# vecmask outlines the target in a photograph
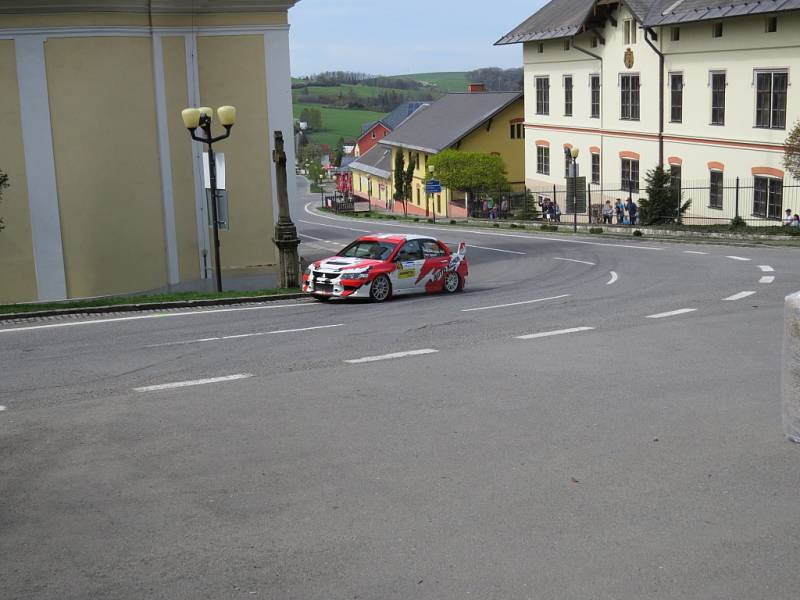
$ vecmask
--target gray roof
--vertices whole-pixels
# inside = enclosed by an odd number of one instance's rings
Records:
[[[357,158],[349,165],[351,169],[355,169],[386,179],[391,179],[391,150],[382,146],[376,145],[367,152]]]
[[[499,112],[522,97],[522,92],[465,92],[461,93],[449,93],[433,103],[423,106],[391,133],[379,141],[380,144],[411,149],[431,153],[436,153],[451,146]]]
[[[718,19],[753,14],[780,12],[800,9],[800,0],[622,0],[644,26],[651,27],[668,24]],[[512,44],[540,40],[571,37],[580,32],[593,13],[595,0],[552,0],[537,12],[513,30],[498,40],[497,45]]]
[[[413,101],[411,102],[405,102],[401,104],[381,119],[382,123],[392,130],[396,129],[402,122],[410,116],[425,103],[420,101]]]

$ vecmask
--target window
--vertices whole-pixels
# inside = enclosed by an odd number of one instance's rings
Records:
[[[416,203],[419,204],[420,204],[420,187],[416,187]]]
[[[549,151],[549,147],[545,146],[537,146],[537,173],[548,175],[550,170],[549,168],[550,162]]]
[[[671,41],[676,42],[680,40],[680,27],[671,27],[670,32],[670,37]]]
[[[424,256],[418,240],[412,240],[405,243],[398,252],[395,258],[396,261],[406,261],[423,260]]]
[[[594,184],[600,184],[600,153],[591,153],[591,182]]]
[[[564,51],[569,51],[570,49],[570,41],[571,40],[568,39],[564,40],[563,47]]]
[[[788,73],[784,71],[771,71],[767,72],[756,72],[756,128],[784,129],[786,122],[786,113]]]
[[[624,74],[620,76],[621,88],[621,111],[620,118],[624,120],[639,120],[640,112],[639,75],[632,75]]]
[[[600,118],[600,75],[591,75],[590,78],[591,102],[591,118]]]
[[[670,165],[669,173],[670,175],[670,188],[673,194],[673,197],[678,198],[680,197],[682,180],[682,167],[679,165]]]
[[[712,37],[714,38],[718,38],[722,37],[723,33],[723,24],[722,22],[712,23]]]
[[[725,100],[726,74],[723,72],[711,72],[712,101],[711,120],[711,125],[724,125],[725,119]]]
[[[721,209],[723,208],[723,172],[714,170],[710,171],[710,195],[709,206],[710,208]]]
[[[371,139],[376,139],[376,132],[374,131],[372,131],[371,135]]]
[[[565,160],[565,170],[564,174],[565,178],[570,177],[570,167],[572,163],[572,159],[571,154],[568,153],[569,148],[565,147],[565,154],[564,152]]]
[[[623,24],[624,40],[624,44],[629,45],[636,44],[636,23],[631,19],[626,19]]]
[[[670,118],[671,122],[678,123],[682,122],[682,103],[683,81],[683,73],[670,73],[670,80],[671,109]]]
[[[772,33],[777,31],[777,16],[766,17],[765,30],[768,33]]]
[[[567,75],[569,76],[564,76],[563,82],[564,88],[564,116],[572,116],[573,112],[573,79],[571,75]]]
[[[436,257],[445,256],[445,252],[442,248],[436,241],[432,240],[421,240],[422,251],[425,258],[431,258]]]
[[[624,158],[621,161],[621,175],[622,187],[624,191],[629,191],[637,194],[639,190],[639,160]]]
[[[522,139],[524,136],[523,123],[519,122],[520,123],[510,123],[510,135],[511,139]]]
[[[592,36],[590,40],[590,47],[592,48],[596,48],[598,45],[598,40],[597,36]]]
[[[538,53],[543,53],[544,51],[544,45],[543,43],[539,43],[537,49]]]
[[[549,77],[535,77],[536,99],[536,114],[543,115],[549,115]]]
[[[762,177],[754,177],[754,197],[753,216],[765,218],[780,219],[782,211],[782,205],[783,183],[781,179]]]

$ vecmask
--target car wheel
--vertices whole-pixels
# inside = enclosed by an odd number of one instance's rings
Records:
[[[378,275],[373,281],[370,288],[370,299],[375,302],[383,302],[391,296],[391,283],[386,275]]]
[[[446,274],[443,288],[445,292],[449,293],[453,293],[458,291],[462,288],[461,281],[459,274],[455,271],[451,271]]]
[[[318,295],[313,295],[313,297],[317,300],[321,302],[326,302],[330,301],[331,297],[330,296]]]

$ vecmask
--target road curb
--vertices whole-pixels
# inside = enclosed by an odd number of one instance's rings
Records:
[[[125,304],[78,308],[56,309],[44,311],[17,313],[0,314],[0,322],[14,320],[34,318],[40,318],[86,314],[100,314],[118,312],[130,312],[173,309],[178,308],[192,308],[212,306],[246,304],[299,299],[307,296],[300,292],[296,293],[256,296],[221,298],[133,304]]]

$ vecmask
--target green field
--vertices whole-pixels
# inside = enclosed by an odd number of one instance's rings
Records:
[[[437,86],[440,91],[445,92],[457,92],[466,91],[467,85],[466,72],[440,72],[438,73],[422,73],[397,76],[398,78],[411,79],[427,82]]]
[[[302,102],[307,89],[308,95],[319,96],[334,99],[341,96],[346,98],[351,91],[356,95],[360,97],[374,97],[386,92],[392,92],[403,95],[409,100],[414,100],[423,94],[436,93],[435,89],[424,88],[419,90],[405,90],[363,85],[359,84],[355,85],[342,84],[338,86],[310,86],[307,88],[299,88],[293,89],[293,97],[295,101]]]
[[[380,119],[385,113],[361,110],[329,108],[315,104],[293,103],[294,118],[298,118],[303,108],[318,108],[321,112],[324,131],[309,134],[309,138],[313,143],[322,144],[328,144],[332,149],[341,137],[346,140],[354,140],[360,135],[362,124]]]

